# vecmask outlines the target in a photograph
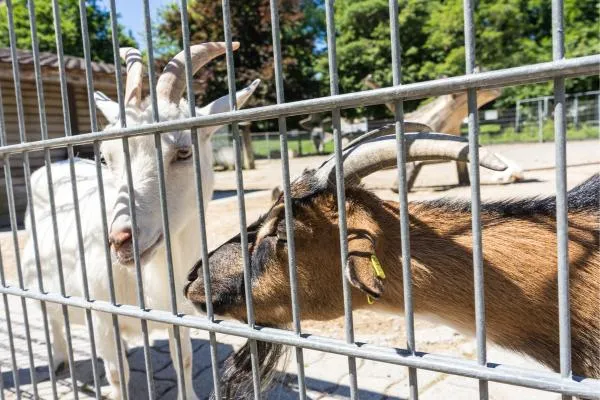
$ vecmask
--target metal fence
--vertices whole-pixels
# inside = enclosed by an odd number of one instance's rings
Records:
[[[306,398],[303,368],[303,349],[313,349],[347,356],[350,381],[350,398],[357,398],[356,358],[363,358],[408,367],[410,380],[409,398],[418,399],[417,369],[425,369],[479,379],[480,399],[488,398],[488,380],[561,393],[567,398],[572,395],[592,397],[599,394],[597,381],[578,379],[572,376],[569,301],[569,267],[567,243],[565,78],[599,73],[600,55],[564,59],[563,1],[552,1],[553,61],[476,74],[475,28],[473,17],[474,0],[464,0],[464,23],[466,58],[466,72],[463,76],[402,85],[399,35],[398,2],[393,0],[389,3],[394,86],[360,93],[339,94],[333,0],[325,2],[331,96],[286,104],[284,94],[277,1],[271,0],[271,9],[277,104],[245,110],[235,110],[235,85],[229,0],[222,1],[230,104],[233,111],[215,115],[196,117],[193,98],[188,16],[186,0],[180,2],[190,118],[176,121],[158,121],[158,114],[150,16],[148,0],[143,0],[151,102],[155,124],[127,127],[123,118],[120,128],[99,132],[96,122],[85,2],[80,0],[81,27],[87,70],[88,100],[92,122],[90,133],[74,136],[65,117],[65,138],[47,139],[43,129],[41,140],[28,141],[22,124],[23,112],[19,107],[21,144],[5,145],[5,132],[0,120],[2,139],[0,150],[5,172],[15,248],[18,254],[18,248],[10,168],[10,155],[24,153],[28,201],[32,200],[28,152],[45,151],[46,163],[50,163],[49,149],[66,146],[71,166],[73,162],[73,145],[93,143],[103,219],[103,233],[111,289],[110,301],[93,300],[85,289],[83,297],[67,297],[63,287],[61,293],[47,293],[40,278],[38,288],[26,288],[18,264],[19,286],[8,285],[2,269],[0,290],[8,317],[8,296],[18,296],[27,322],[27,299],[40,300],[46,337],[49,341],[46,303],[56,303],[62,306],[65,325],[69,333],[69,307],[84,308],[91,346],[96,396],[101,392],[93,330],[92,312],[106,312],[112,315],[117,350],[121,360],[118,317],[139,318],[143,334],[149,395],[154,396],[152,370],[149,359],[148,321],[170,324],[175,328],[177,361],[182,364],[178,327],[191,327],[209,331],[213,376],[218,377],[216,358],[216,333],[236,335],[250,340],[255,398],[261,398],[256,341],[267,341],[294,347],[298,370],[299,398]],[[286,116],[331,111],[334,132],[341,257],[341,265],[345,265],[348,257],[340,122],[340,109],[387,103],[395,103],[395,129],[397,138],[400,220],[407,343],[406,350],[355,344],[354,337],[350,288],[344,279],[345,341],[302,335],[295,266],[286,120]],[[121,139],[127,163],[129,159],[128,139],[137,135],[154,135],[160,151],[160,134],[168,131],[199,128],[216,124],[231,124],[235,152],[236,176],[247,307],[247,324],[215,320],[209,301],[206,317],[179,314],[175,300],[170,310],[148,310],[144,302],[140,260],[133,231],[139,305],[117,305],[112,281],[99,143],[109,139]],[[483,285],[483,254],[481,229],[478,157],[478,116],[475,93],[477,89],[545,81],[554,80],[554,108],[556,156],[559,318],[560,324],[560,374],[488,364],[486,353],[485,308]],[[471,190],[477,355],[476,362],[416,352],[415,337],[411,290],[409,220],[407,204],[402,101],[458,91],[468,91]],[[290,251],[289,260],[293,321],[293,331],[256,327],[252,304],[243,181],[241,169],[241,144],[238,122],[277,118],[279,126],[286,222]],[[203,265],[208,265],[208,256],[201,182],[198,142],[194,140],[194,160]],[[28,1],[40,110],[40,120],[44,119],[44,101],[41,85],[34,2]],[[16,61],[16,43],[12,1],[6,0],[16,96],[20,105],[19,67]],[[61,69],[60,81],[64,99],[63,108],[68,111],[58,0],[53,1],[58,57]],[[110,8],[120,111],[124,116],[115,9],[115,1],[111,0]],[[163,231],[168,246],[170,242],[162,159],[158,153]],[[174,300],[173,267],[169,258],[169,289]],[[69,343],[69,363],[73,365],[73,349]],[[132,187],[131,169],[127,164],[129,187]],[[180,373],[178,380],[181,394],[184,380]],[[29,360],[31,371],[36,370],[31,354]],[[119,363],[120,377],[124,381],[123,365]],[[77,218],[78,232],[81,237],[81,218]],[[215,393],[219,399],[219,387],[215,378]],[[13,368],[17,369],[12,342]],[[205,282],[209,282],[208,271],[204,268]],[[32,241],[38,238],[34,224]],[[54,236],[59,228],[54,218]],[[134,199],[130,197],[130,206],[133,214]],[[31,374],[35,396],[35,375]],[[7,328],[12,341],[10,320]],[[26,321],[26,336],[31,334]],[[47,349],[50,362],[53,354]]]
[[[492,103],[479,110],[478,119],[480,142],[485,143],[541,142],[554,140],[553,129],[554,96],[543,96],[517,100],[513,106],[497,108]],[[595,91],[566,94],[565,98],[567,137],[578,139],[597,138],[600,118],[600,91]],[[288,136],[291,140],[290,153],[294,156],[329,154],[333,151],[333,136],[330,131],[320,127],[311,131],[288,131]],[[251,139],[254,156],[259,159],[280,159],[279,132],[251,132]],[[215,165],[234,168],[233,151],[233,135],[224,128],[219,134],[214,135],[212,140],[215,158]],[[369,120],[365,118],[352,125],[348,123],[341,129],[346,142],[370,130],[376,129],[394,122],[394,119]],[[466,136],[468,133],[467,118],[461,126],[461,135]]]

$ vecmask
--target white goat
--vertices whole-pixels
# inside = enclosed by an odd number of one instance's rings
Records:
[[[137,304],[135,271],[133,257],[132,230],[137,232],[146,308],[170,310],[166,253],[163,236],[156,155],[153,135],[129,138],[137,227],[132,226],[128,197],[127,175],[121,139],[104,142],[100,148],[108,166],[103,168],[104,186],[115,287],[117,301],[122,304]],[[162,144],[169,223],[178,310],[185,310],[186,302],[181,292],[188,270],[200,256],[200,237],[191,134],[187,130],[169,132],[162,135]],[[77,189],[90,294],[93,299],[110,300],[95,162],[77,159],[75,163]],[[62,261],[68,296],[82,296],[81,268],[69,162],[58,162],[51,165]],[[38,234],[39,253],[45,288],[49,291],[59,292],[59,285],[49,196],[45,167],[32,174],[33,200],[26,217],[26,230],[31,233],[30,214],[35,216]],[[156,85],[161,122],[189,117],[188,104],[181,98],[185,88],[184,52],[180,52],[167,64]],[[141,100],[143,63],[138,49],[121,49],[121,56],[126,59],[128,69],[125,100],[127,127],[153,123],[151,106]],[[104,313],[92,313],[98,354],[104,360],[113,398],[121,398],[121,392],[111,315]],[[210,138],[219,126],[197,129],[205,205],[213,194],[212,148]],[[59,305],[48,304],[48,314],[51,322],[55,368],[68,359]],[[213,58],[225,53],[225,42],[198,44],[190,48],[194,73]],[[181,328],[183,364],[187,399],[195,398],[192,382],[192,350],[188,328]],[[119,127],[119,105],[97,91],[95,98],[97,106],[109,122],[108,128]],[[33,287],[37,279],[33,240],[29,240],[24,251],[23,261],[28,286]],[[119,325],[123,339],[140,337],[140,320],[119,317]],[[228,96],[196,110],[197,116],[229,111]],[[248,100],[260,81],[256,79],[251,85],[237,93],[238,108]],[[72,323],[84,323],[83,311],[70,309]],[[169,326],[170,352],[174,351],[173,328]],[[129,367],[124,356],[126,383],[129,379]],[[233,42],[234,51],[240,44]],[[159,326],[149,323],[149,329]]]

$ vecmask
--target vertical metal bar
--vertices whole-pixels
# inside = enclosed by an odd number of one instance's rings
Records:
[[[0,400],[4,400],[5,399],[4,388],[3,380],[4,379],[0,380]],[[0,376],[4,376],[2,374],[2,369],[0,364]]]
[[[90,123],[92,132],[98,131],[95,105],[94,98],[93,74],[91,64],[91,57],[88,28],[87,23],[87,14],[85,0],[80,0],[79,4],[80,18],[84,57],[85,61],[88,104],[90,119]],[[86,309],[86,324],[88,328],[90,339],[93,372],[96,395],[97,400],[101,398],[100,380],[97,362],[97,355],[91,311]],[[87,278],[87,270],[84,262],[81,266],[83,291],[84,296],[88,301],[92,300],[89,295],[89,290]],[[100,168],[100,155],[98,151],[98,147],[95,142],[94,149],[96,166],[97,172]],[[101,207],[105,206],[102,203]]]
[[[14,339],[12,329],[12,324],[10,314],[10,309],[7,295],[3,294],[4,309],[6,317],[7,329],[9,343],[9,347],[11,354],[12,371],[16,397],[17,399],[21,398],[20,386],[18,369],[18,365],[16,359],[16,350],[14,344]],[[0,147],[6,145],[6,129],[4,121],[4,114],[2,97],[1,86],[0,84]],[[10,165],[9,156],[4,159],[3,165],[5,177],[5,182],[7,189],[7,199],[9,199],[8,192],[8,182],[6,177],[10,174]],[[0,283],[4,288],[6,285],[2,254],[0,248]]]
[[[479,150],[478,139],[479,131],[478,120],[477,97],[476,89],[468,89],[468,120],[471,188],[472,216],[474,285],[475,299],[475,315],[477,354],[477,362],[481,365],[486,365],[486,337],[485,316],[483,262],[481,220],[480,178],[479,173]],[[474,13],[474,4],[472,0],[464,0],[464,18],[465,52],[466,74],[474,73],[476,60],[475,41],[475,30],[473,17]],[[488,398],[488,383],[484,380],[479,380],[479,393],[482,400]]]
[[[11,0],[6,1],[12,66],[14,89],[17,109],[19,134],[21,143],[26,142],[26,137],[24,115],[21,92],[19,67],[18,62],[16,37],[14,23],[14,13]],[[12,179],[10,165],[7,160],[6,176],[5,177],[6,182],[12,233],[19,285],[21,289],[24,289],[24,284],[17,232],[17,228]],[[32,348],[28,314],[25,298],[21,298],[21,303],[26,336],[32,386],[34,398],[38,398],[37,382]],[[26,192],[30,193],[29,170],[29,157],[28,153],[23,153],[23,167],[26,177]]]
[[[101,210],[102,214],[101,218],[103,222],[102,226],[105,249],[106,264],[108,265],[112,263],[109,251],[108,236],[109,236],[105,203],[104,187],[102,181],[102,169],[100,161],[99,141],[94,143],[94,152],[96,163],[96,171],[98,179],[98,185]],[[151,357],[147,324],[147,320],[140,320],[142,334],[144,351],[144,356],[148,393],[150,399],[154,399],[154,386],[151,361]],[[137,230],[133,228],[132,232],[132,244],[136,277],[136,286],[138,301],[138,305],[142,310],[146,310],[144,298],[143,283],[141,273],[141,269]],[[123,146],[124,158],[126,169],[129,206],[130,214],[133,227],[137,227],[137,222],[135,208],[135,197],[133,187],[132,175],[130,166],[131,162],[127,138],[123,138]],[[122,88],[117,95],[122,97]],[[112,279],[112,274],[109,272],[109,279]],[[109,283],[110,287],[114,287],[114,283]],[[120,104],[124,102],[121,98]]]
[[[122,128],[126,128],[126,115],[124,101],[124,89],[122,79],[121,63],[119,50],[118,25],[115,0],[110,0],[110,16],[114,62],[115,70],[115,75],[119,108],[119,114],[120,124]],[[117,363],[121,392],[124,400],[128,399],[128,383],[125,377],[122,343],[118,318],[117,314],[111,314],[115,344],[117,355]],[[109,298],[112,304],[117,304],[114,286],[114,279],[111,260],[108,248],[108,242],[105,245],[105,255],[106,259],[107,275],[109,282]],[[106,243],[108,236],[108,229],[105,218],[103,218],[105,231],[103,236]],[[128,148],[128,139],[123,137],[122,144],[124,148]],[[130,164],[126,162],[126,168],[130,170]]]
[[[282,177],[285,211],[286,234],[288,250],[288,261],[292,307],[292,317],[294,330],[297,335],[301,335],[300,309],[298,295],[298,288],[296,268],[297,268],[295,250],[294,226],[291,194],[286,121],[285,117],[279,117],[278,122],[280,142],[280,148],[282,164]],[[274,66],[277,100],[277,104],[285,103],[284,93],[282,63],[280,31],[278,5],[276,0],[270,0],[272,34],[273,38]],[[295,347],[297,371],[298,385],[298,395],[301,400],[306,399],[306,394],[303,350],[299,347]]]
[[[354,343],[353,319],[352,312],[351,291],[349,283],[345,277],[343,270],[347,264],[348,254],[345,196],[341,138],[341,122],[340,109],[334,109],[332,113],[332,121],[334,140],[334,149],[336,164],[336,179],[337,201],[339,217],[340,246],[341,254],[341,262],[343,285],[344,312],[345,328],[345,338],[348,343]],[[325,4],[327,33],[328,55],[330,82],[330,89],[331,95],[338,95],[339,93],[336,48],[334,14],[334,0],[327,0]],[[348,357],[350,396],[352,400],[358,398],[356,367],[356,359],[353,357]]]
[[[35,78],[40,122],[41,139],[45,141],[48,137],[43,86],[39,56],[39,51],[36,22],[35,7],[34,1],[27,1],[29,18]],[[30,171],[26,170],[27,188],[27,197],[29,206],[30,222],[32,233],[32,241],[34,249],[38,286],[39,291],[43,293],[44,289],[36,225],[34,204],[30,180]],[[54,368],[54,358],[52,352],[52,344],[49,331],[47,311],[45,301],[40,301],[42,316],[43,326],[47,349],[49,370],[49,374],[51,382],[51,389],[54,397],[57,397],[56,378]],[[54,206],[54,197],[51,189],[52,183],[52,177],[50,169],[51,161],[50,149],[45,149],[44,154],[49,191],[52,195],[50,201],[53,226],[53,232],[57,231],[57,227],[56,214]],[[55,245],[59,245],[57,235],[54,235]]]
[[[138,236],[135,227],[137,227],[137,217],[135,209],[135,191],[133,188],[133,180],[131,168],[126,168],[128,194],[130,214],[132,223],[132,244],[134,256],[134,261],[136,276],[138,305],[141,309],[146,311],[144,292],[140,258]],[[155,399],[155,391],[153,377],[149,337],[147,324],[147,320],[140,320],[143,340],[144,354],[144,359],[146,371],[146,377],[148,392],[148,399]],[[131,157],[128,144],[124,143],[123,148],[125,165],[131,165]]]
[[[63,117],[65,132],[65,136],[71,136],[71,129],[70,116],[66,75],[63,51],[62,32],[60,18],[60,11],[58,0],[53,0],[52,5],[57,51],[57,56],[60,80]],[[75,368],[69,316],[67,306],[61,306],[65,328],[70,377],[72,381],[74,398],[78,400],[77,382],[75,376]],[[58,232],[56,229],[53,233],[55,240],[55,248],[60,290],[62,296],[66,295],[64,276],[62,262],[61,249],[58,242]],[[75,175],[73,147],[68,145],[67,150],[69,162],[73,198],[77,200],[77,187]],[[79,253],[81,258],[84,258],[82,233],[78,202],[74,202],[74,210],[75,214]],[[52,203],[54,201],[52,186],[49,184],[49,198]],[[51,174],[50,168],[47,168],[49,176]],[[53,227],[57,226],[53,222]],[[53,219],[57,218],[54,214]],[[54,208],[51,203],[52,210]]]
[[[541,99],[537,101],[537,105],[538,129],[538,140],[541,144],[544,140],[543,135],[543,119],[542,112],[543,114],[542,105],[542,101]]]
[[[566,174],[566,130],[565,107],[565,78],[555,78],[554,83],[554,120],[556,163],[556,180],[557,184],[556,191],[557,236],[559,323],[560,353],[560,371],[563,378],[570,379],[572,375],[571,358],[571,339],[569,281],[568,227],[567,179]],[[563,0],[552,0],[552,24],[553,60],[559,60],[564,58],[564,16]],[[572,396],[562,395],[563,400],[570,399]]]
[[[206,305],[207,317],[210,321],[214,321],[214,316],[212,304],[212,294],[210,277],[207,241],[206,227],[205,204],[203,196],[202,167],[201,168],[197,129],[190,129],[193,149],[193,158],[196,183],[196,197],[199,217],[200,240],[202,263],[202,270],[205,289]],[[193,73],[190,49],[190,39],[189,20],[187,8],[187,0],[180,0],[180,8],[182,27],[182,37],[185,56],[185,66],[188,108],[191,118],[196,115],[194,90],[193,89]],[[221,400],[218,364],[216,334],[213,332],[209,332],[209,341],[214,394],[215,400]]]
[[[235,156],[236,184],[237,195],[239,214],[243,264],[244,266],[244,283],[247,317],[248,325],[253,328],[255,324],[252,291],[250,263],[248,251],[247,223],[246,216],[243,184],[242,163],[241,154],[242,144],[237,123],[232,123],[231,128],[233,136],[233,144]],[[227,78],[228,83],[230,108],[232,111],[237,109],[236,97],[235,76],[232,42],[231,23],[229,0],[222,0],[224,31],[226,46]],[[256,340],[249,340],[250,347],[254,397],[257,400],[261,398],[260,387],[260,373],[258,361],[258,357],[257,344]]]
[[[7,192],[7,196],[13,245],[15,253],[15,259],[17,269],[19,288],[24,289],[19,250],[19,246],[17,230],[17,225],[13,186],[11,173],[10,158],[8,157],[4,159],[5,181]],[[37,383],[35,373],[35,368],[31,343],[31,338],[28,320],[28,311],[25,298],[21,298],[21,308],[23,313],[23,317],[25,329],[25,336],[27,343],[27,347],[30,370],[30,374],[34,398],[38,398]]]
[[[599,127],[600,125],[600,96],[599,94],[596,98],[596,120]],[[599,130],[599,138],[600,136],[600,128]]]
[[[407,192],[405,147],[403,102],[398,101],[394,103],[395,117],[395,127],[397,150],[398,184],[402,257],[403,279],[404,306],[407,342],[407,348],[413,355],[416,350],[415,346],[414,317],[412,299],[412,281],[411,266],[409,218]],[[392,52],[393,85],[401,85],[401,46],[399,34],[399,13],[397,0],[389,0],[389,5]],[[417,369],[409,367],[409,399],[414,400],[418,399]]]
[[[161,211],[163,235],[165,243],[165,250],[170,292],[171,310],[174,315],[178,314],[176,296],[170,233],[167,204],[166,189],[162,148],[162,137],[160,133],[156,133],[154,136],[159,183],[159,194]],[[149,4],[149,0],[144,0],[144,22],[146,38],[148,61],[149,83],[153,118],[154,122],[159,122],[160,120],[156,95],[154,61],[152,37],[152,30]],[[178,364],[178,389],[181,397],[184,397],[186,393],[179,326],[173,325],[172,327],[174,335],[176,353],[174,361]]]
[[[12,324],[10,316],[10,311],[8,299],[8,295],[3,294],[4,309],[6,316],[7,328],[9,347],[11,358],[13,380],[15,391],[16,399],[20,399],[21,397],[19,375],[18,369],[18,365],[16,359],[16,350],[14,344],[14,338],[12,328]],[[2,286],[6,286],[4,275],[4,268],[3,263],[0,267],[1,274],[0,278]],[[0,264],[2,263],[0,259]]]

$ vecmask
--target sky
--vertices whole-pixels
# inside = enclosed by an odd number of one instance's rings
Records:
[[[120,15],[119,22],[125,29],[125,33],[131,31],[139,46],[140,50],[146,49],[143,4],[142,0],[115,0],[117,12]],[[174,0],[149,0],[149,4],[152,21],[156,23],[158,15],[158,11],[168,4],[176,2]],[[106,9],[110,9],[110,0],[101,0]]]

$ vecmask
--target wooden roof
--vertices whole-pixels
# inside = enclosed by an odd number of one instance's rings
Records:
[[[93,73],[94,86],[101,88],[109,88],[115,86],[115,70],[114,65],[102,62],[92,62],[91,65]],[[85,77],[85,58],[64,55],[65,68],[68,82],[75,84],[86,84]],[[60,81],[58,61],[58,55],[46,52],[40,52],[40,64],[44,81]],[[20,68],[21,80],[35,80],[33,58],[33,53],[25,50],[17,50],[17,57]],[[9,48],[0,48],[0,78],[5,78],[12,79],[12,60]],[[125,67],[121,70],[125,73]]]

